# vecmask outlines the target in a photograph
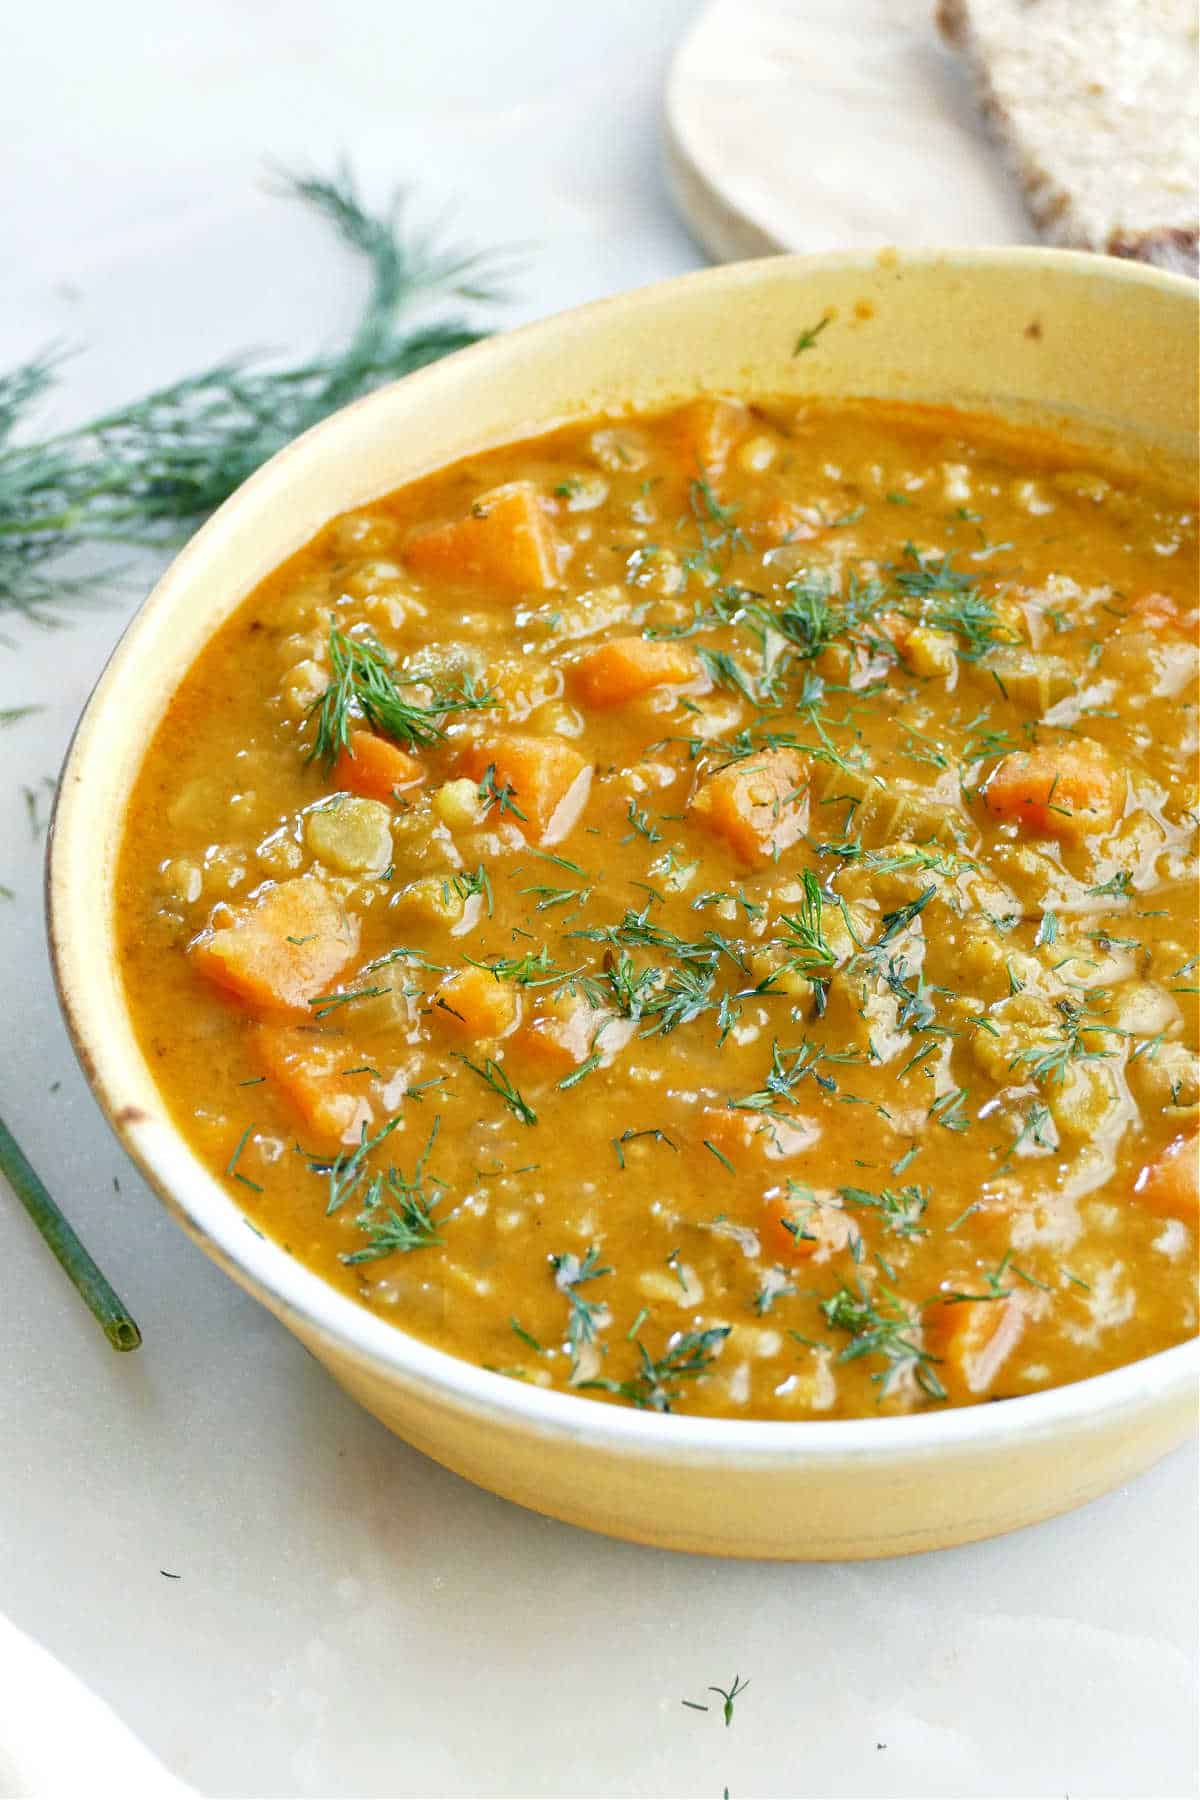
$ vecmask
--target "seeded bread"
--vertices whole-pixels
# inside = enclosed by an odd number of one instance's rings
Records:
[[[1053,243],[1129,257],[1194,276],[1200,273],[1200,200],[1197,14],[1192,0],[937,0],[937,20],[943,34],[969,61],[985,114],[1024,186],[1028,204],[1042,235]]]

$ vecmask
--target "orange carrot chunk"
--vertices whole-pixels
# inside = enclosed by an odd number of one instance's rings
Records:
[[[691,803],[691,813],[717,835],[722,837],[748,862],[764,861],[800,840],[808,824],[808,809],[804,765],[797,755],[785,749],[754,754],[720,769],[704,780]]]
[[[1177,1218],[1195,1226],[1200,1220],[1200,1135],[1181,1135],[1171,1141],[1155,1160],[1142,1168],[1134,1183],[1134,1195],[1143,1206],[1156,1215]]]
[[[550,588],[558,584],[558,545],[533,481],[519,479],[480,495],[465,518],[414,532],[407,541],[404,554],[409,567],[419,574],[517,593]]]
[[[839,1205],[793,1197],[773,1196],[766,1201],[762,1221],[762,1240],[764,1253],[783,1263],[804,1262],[820,1254],[822,1260],[850,1247],[859,1240],[860,1232],[854,1219]]]
[[[515,1039],[515,1048],[553,1074],[563,1074],[582,1063],[591,1052],[591,1045],[597,1029],[607,1015],[578,998],[573,999],[565,995],[558,1000],[540,1000],[534,1016]]]
[[[324,992],[358,951],[359,927],[316,876],[302,876],[270,886],[249,905],[234,910],[232,924],[205,928],[189,947],[196,968],[251,1008],[309,1016],[308,1001]]]
[[[1124,788],[1123,779],[1098,747],[1080,743],[1038,747],[1004,756],[985,785],[984,796],[987,807],[997,819],[1015,819],[1024,831],[1071,841],[1111,829],[1120,811]]]
[[[799,1117],[793,1120],[732,1107],[711,1107],[703,1109],[700,1119],[700,1137],[738,1168],[771,1161],[786,1160],[797,1156],[817,1141],[819,1131],[809,1120]]]
[[[610,639],[584,654],[572,668],[573,683],[586,703],[597,708],[615,706],[662,686],[688,683],[697,678],[698,666],[694,653],[678,642],[649,640],[630,636]]]
[[[595,1053],[599,1059],[599,1066],[606,1067],[637,1031],[636,1022],[622,1019],[609,1010],[589,1004],[582,996],[564,994],[556,998],[539,997],[533,1015],[513,1040],[513,1048],[543,1073],[561,1076],[578,1067]]]
[[[353,1083],[345,1081],[345,1069],[354,1062],[353,1048],[344,1041],[325,1041],[318,1035],[286,1026],[263,1024],[255,1032],[255,1051],[260,1067],[297,1112],[309,1137],[327,1144],[358,1142],[363,1124],[371,1123],[371,1108],[361,1092],[355,1093]]]
[[[350,734],[349,745],[340,751],[333,770],[333,784],[337,789],[384,802],[391,802],[397,792],[414,785],[422,779],[423,769],[419,761],[398,746],[369,731],[353,730]]]
[[[692,475],[713,479],[723,472],[731,453],[748,429],[750,415],[745,407],[735,401],[705,397],[685,405],[674,414],[668,424],[668,436]]]
[[[469,966],[450,974],[433,995],[433,1017],[454,1035],[476,1039],[493,1039],[506,1035],[518,1017],[519,1002],[512,986],[485,969]]]
[[[1027,1316],[1020,1293],[1011,1293],[999,1299],[940,1300],[923,1312],[922,1325],[925,1345],[937,1360],[936,1373],[952,1399],[960,1401],[985,1395],[993,1387],[1002,1368],[1022,1336]],[[978,1285],[968,1278],[943,1285],[964,1292],[977,1292]]]
[[[593,767],[578,751],[560,740],[506,733],[476,741],[463,750],[458,769],[483,784],[488,823],[514,822],[532,842],[555,843],[570,832],[587,802]]]

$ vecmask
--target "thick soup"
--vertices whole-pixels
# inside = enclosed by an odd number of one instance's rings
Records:
[[[598,421],[471,459],[333,523],[248,599],[191,670],[150,747],[132,805],[118,876],[123,972],[137,1029],[176,1123],[257,1228],[381,1317],[449,1351],[524,1381],[661,1411],[797,1420],[940,1408],[1026,1393],[1115,1367],[1196,1332],[1197,1070],[1195,514],[1187,489],[1137,484],[1069,448],[949,412],[714,399],[660,417]]]

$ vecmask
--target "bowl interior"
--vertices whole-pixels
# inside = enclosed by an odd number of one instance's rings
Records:
[[[1196,439],[1196,287],[1183,279],[1097,257],[1044,250],[781,258],[705,272],[581,309],[477,346],[348,408],[281,453],[238,492],[180,554],[125,634],[84,713],[64,769],[50,847],[48,897],[51,946],[64,1010],[86,1073],[122,1140],[188,1231],[236,1278],[311,1342],[501,1420],[521,1414],[555,1432],[650,1444],[661,1432],[657,1419],[521,1385],[432,1350],[339,1295],[256,1231],[171,1126],[126,1014],[114,954],[114,879],[121,824],[141,758],[175,688],[206,641],[258,583],[330,518],[461,456],[589,415],[663,406],[699,391],[876,398],[955,405],[1049,428],[1144,468],[1194,458]],[[1003,1428],[1019,1413],[1030,1428],[1052,1430],[1067,1409],[1135,1402],[1148,1384],[1185,1381],[1197,1363],[1194,1343],[1082,1384],[967,1413],[805,1425],[805,1450],[941,1442]],[[772,1457],[795,1453],[794,1425],[672,1419],[677,1453],[720,1441]],[[805,332],[828,318],[814,346],[797,348]]]

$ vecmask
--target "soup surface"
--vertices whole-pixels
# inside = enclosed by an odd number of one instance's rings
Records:
[[[1070,448],[948,411],[703,399],[664,417],[602,420],[471,459],[333,523],[247,600],[188,674],[147,754],[128,819],[118,893],[123,973],[136,1027],[177,1125],[258,1228],[367,1307],[421,1338],[518,1379],[657,1410],[797,1420],[937,1408],[1022,1394],[1128,1362],[1195,1333],[1197,1198],[1195,515],[1187,490],[1134,483]]]

